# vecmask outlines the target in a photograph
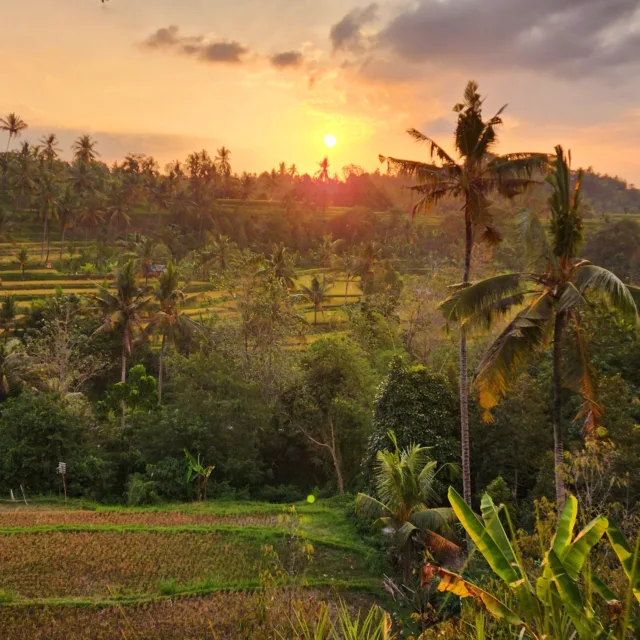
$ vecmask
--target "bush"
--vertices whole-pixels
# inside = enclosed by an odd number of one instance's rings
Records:
[[[140,474],[134,474],[129,481],[127,489],[127,504],[130,506],[135,506],[152,505],[160,502],[160,498],[156,490],[155,482],[146,480],[144,475]]]
[[[184,501],[188,499],[190,495],[190,491],[185,479],[188,466],[184,458],[180,459],[169,457],[162,460],[155,465],[151,464],[146,466],[145,478],[154,483],[155,490],[159,496],[168,501]]]
[[[257,500],[273,503],[292,503],[297,502],[307,497],[300,487],[293,485],[288,485],[270,486],[268,485],[261,488],[255,495]]]

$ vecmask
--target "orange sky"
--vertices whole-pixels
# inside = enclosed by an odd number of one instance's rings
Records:
[[[283,160],[309,172],[327,152],[334,171],[351,162],[375,169],[379,153],[419,158],[421,151],[403,132],[412,125],[448,146],[454,119],[451,109],[471,76],[479,81],[489,112],[508,102],[501,150],[551,150],[556,143],[572,148],[574,163],[620,175],[640,185],[640,90],[638,56],[631,56],[640,37],[637,0],[574,0],[572,12],[558,16],[551,0],[540,0],[538,14],[529,16],[504,10],[504,31],[485,38],[465,29],[464,20],[454,14],[462,0],[418,0],[410,11],[402,0],[372,5],[345,0],[237,0],[233,4],[216,0],[111,0],[103,6],[99,0],[26,0],[3,7],[0,28],[0,112],[16,111],[30,124],[29,138],[35,141],[43,132],[57,131],[67,152],[76,134],[91,131],[97,138],[103,159],[110,161],[130,152],[151,153],[164,163],[198,148],[230,147],[235,171],[269,169]],[[594,44],[591,48],[554,51],[554,57],[545,56],[544,25],[564,24],[568,36],[579,30],[581,41]],[[480,12],[507,0],[464,0]],[[329,132],[339,139],[336,148],[327,151],[322,139]],[[509,56],[499,51],[505,38],[511,38]],[[547,9],[553,21],[536,23]],[[482,12],[468,22],[482,24]],[[513,6],[526,0],[509,0]]]

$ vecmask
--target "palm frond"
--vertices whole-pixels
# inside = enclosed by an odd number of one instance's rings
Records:
[[[542,265],[545,267],[550,264],[555,265],[556,259],[548,240],[547,235],[538,216],[526,209],[521,209],[517,215],[517,223],[520,235],[524,243],[530,260],[533,265]]]
[[[356,513],[366,518],[375,519],[379,519],[383,517],[393,515],[389,508],[379,501],[372,497],[362,493],[358,493],[355,504]]]
[[[477,389],[480,406],[484,409],[483,420],[491,421],[491,411],[506,393],[512,379],[521,366],[530,361],[540,349],[547,344],[554,316],[554,303],[550,292],[544,292],[531,304],[517,315],[490,347],[480,365],[474,383]]]
[[[580,314],[574,309],[568,314],[571,331],[567,332],[567,338],[572,344],[572,349],[567,351],[573,356],[567,359],[564,374],[567,385],[582,396],[582,405],[578,417],[584,418],[585,429],[587,438],[595,438],[599,418],[603,416],[603,410],[598,400],[597,388],[595,376],[589,353],[585,332],[580,320]]]
[[[390,157],[379,156],[380,162],[386,162],[389,169],[395,171],[399,176],[412,178],[421,183],[426,182],[438,182],[443,176],[443,167],[433,164],[410,160],[401,159]]]
[[[407,544],[411,537],[417,533],[420,530],[409,521],[405,521],[396,531],[396,538],[398,546],[402,548]]]
[[[429,146],[431,158],[437,157],[442,162],[448,164],[455,164],[455,160],[437,143],[414,128],[411,128],[406,131],[417,143],[425,143]]]
[[[457,290],[438,307],[442,312],[448,322],[465,322],[477,316],[485,315],[488,309],[505,299],[522,293],[523,274],[515,273],[495,276]]]
[[[439,534],[433,531],[427,531],[425,535],[425,543],[427,547],[434,556],[441,558],[452,558],[459,556],[462,551],[461,547],[446,537]]]
[[[418,476],[418,484],[420,491],[426,502],[430,502],[431,503],[437,501],[438,497],[437,493],[434,488],[434,482],[437,470],[437,462],[431,460],[423,467]]]
[[[561,288],[558,297],[557,308],[557,312],[560,312],[572,310],[581,305],[586,303],[585,298],[572,282],[566,282]]]
[[[638,326],[640,322],[637,305],[632,292],[617,276],[607,269],[588,263],[584,263],[575,270],[574,278],[576,287],[582,294],[591,289],[599,291],[606,295],[613,306]]]
[[[431,531],[453,537],[454,533],[451,527],[457,520],[452,508],[434,508],[432,509],[422,509],[412,514],[410,520],[415,526],[424,531]]]

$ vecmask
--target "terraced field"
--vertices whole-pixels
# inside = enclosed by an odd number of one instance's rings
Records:
[[[248,503],[210,503],[171,506],[161,509],[67,509],[56,506],[0,505],[0,626],[3,640],[26,639],[125,638],[236,638],[233,632],[247,624],[256,628],[265,622],[254,618],[256,610],[267,600],[276,625],[285,620],[293,598],[303,608],[322,600],[344,599],[356,607],[360,601],[369,605],[378,593],[380,579],[376,552],[360,541],[343,508],[326,502],[299,506],[295,520],[300,535],[294,540],[281,506]],[[291,555],[309,543],[313,548],[311,563],[296,561],[297,571],[290,573]],[[131,635],[121,634],[126,627]]]

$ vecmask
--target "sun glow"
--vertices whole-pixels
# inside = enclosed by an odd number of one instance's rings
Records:
[[[326,134],[324,138],[324,142],[326,147],[331,148],[335,147],[337,143],[337,138],[332,134]]]

